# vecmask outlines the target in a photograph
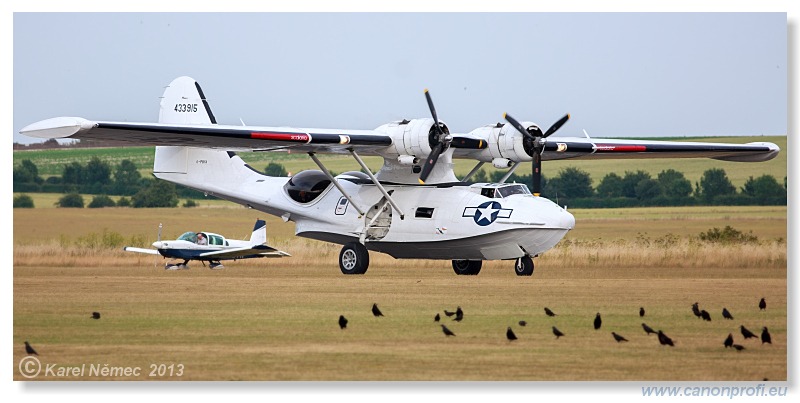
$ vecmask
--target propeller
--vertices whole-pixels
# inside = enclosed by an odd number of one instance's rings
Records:
[[[432,146],[431,152],[428,156],[422,169],[419,179],[420,184],[424,184],[437,161],[439,157],[448,147],[470,149],[484,149],[489,145],[483,140],[469,137],[451,136],[447,127],[439,122],[437,114],[429,91],[426,88],[424,91],[429,108],[434,121],[434,124],[429,135],[429,142]]]
[[[433,129],[429,135],[429,143],[435,143],[423,166],[419,179],[420,184],[424,184],[437,161],[441,153],[445,151],[449,146],[452,140],[452,139],[446,126],[440,124],[433,102],[428,90],[426,88],[424,92],[434,123]]]
[[[570,115],[567,114],[557,121],[543,134],[539,127],[535,125],[526,128],[519,122],[508,114],[504,114],[504,118],[518,131],[524,135],[523,146],[526,152],[533,158],[532,165],[532,191],[535,196],[539,196],[541,192],[541,155],[544,150],[547,138],[563,126],[569,119]]]

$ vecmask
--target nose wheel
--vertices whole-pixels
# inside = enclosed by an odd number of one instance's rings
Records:
[[[526,255],[520,258],[516,259],[514,268],[515,272],[518,276],[531,276],[534,271],[534,265],[533,261],[531,257]]]

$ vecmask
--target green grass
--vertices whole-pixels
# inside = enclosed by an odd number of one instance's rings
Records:
[[[573,166],[590,172],[595,188],[607,173],[614,172],[622,175],[626,171],[645,170],[654,177],[661,171],[672,168],[682,172],[693,183],[699,180],[703,172],[712,168],[723,168],[734,185],[739,189],[750,176],[756,177],[766,174],[772,175],[781,183],[787,175],[787,137],[783,136],[749,137],[724,137],[692,138],[691,141],[702,141],[728,143],[743,143],[755,141],[764,141],[773,142],[781,148],[779,155],[773,160],[762,163],[745,163],[727,162],[708,159],[656,159],[642,160],[597,160],[545,161],[543,168],[544,174],[549,177],[555,177],[561,169]],[[94,155],[110,163],[112,167],[124,159],[131,159],[146,177],[152,173],[154,147],[126,147],[124,148],[24,151],[14,151],[14,166],[21,164],[22,159],[31,159],[37,166],[41,176],[61,175],[64,164],[76,161],[85,165]],[[305,153],[264,152],[244,153],[238,153],[243,159],[256,169],[263,170],[269,162],[279,162],[290,172],[294,173],[307,169],[318,169]],[[321,159],[328,169],[338,173],[353,170],[360,170],[359,166],[351,157],[342,155],[319,155]],[[456,160],[454,170],[457,176],[463,176],[471,170],[475,163],[467,160]],[[365,157],[364,160],[373,171],[377,171],[382,165],[382,159],[378,157]],[[528,174],[531,166],[527,164],[518,170],[520,174]],[[496,170],[490,166],[483,165],[487,172]],[[672,140],[686,140],[681,137]]]

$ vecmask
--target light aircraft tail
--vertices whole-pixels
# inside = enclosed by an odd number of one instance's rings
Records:
[[[264,220],[258,219],[255,224],[253,231],[250,238],[250,242],[252,246],[265,244],[267,239],[266,228],[266,223]]]

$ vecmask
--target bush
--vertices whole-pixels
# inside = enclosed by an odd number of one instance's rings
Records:
[[[55,203],[56,206],[64,208],[84,208],[84,201],[82,196],[76,193],[71,193],[66,195],[65,195],[59,199],[59,201]]]
[[[132,199],[133,207],[137,208],[174,207],[178,206],[178,199],[175,186],[168,182],[161,180],[153,181],[145,188],[136,193]]]
[[[34,203],[31,197],[25,194],[20,194],[22,195],[15,196],[13,200],[13,208],[34,208]]]
[[[131,205],[131,200],[126,197],[122,197],[117,201],[116,206],[119,207],[130,207]]]
[[[732,226],[727,226],[722,230],[715,227],[706,232],[701,232],[699,235],[700,239],[707,242],[730,244],[733,243],[758,243],[758,238],[750,232],[746,234],[731,227]]]
[[[97,195],[99,196],[94,196],[92,200],[88,206],[90,208],[114,207],[116,204],[111,198],[105,195]]]
[[[183,204],[182,207],[189,208],[193,207],[197,207],[198,205],[195,201],[191,199],[187,199]]]

